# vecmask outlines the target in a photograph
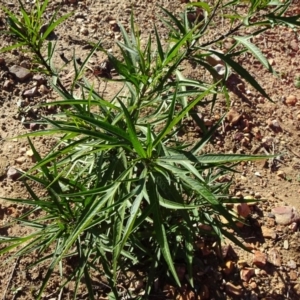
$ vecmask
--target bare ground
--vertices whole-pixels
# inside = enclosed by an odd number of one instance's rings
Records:
[[[263,200],[259,204],[251,207],[251,224],[242,229],[244,241],[252,249],[268,255],[268,262],[263,266],[253,265],[253,255],[235,247],[233,251],[223,255],[224,261],[217,255],[218,250],[205,241],[199,241],[199,249],[195,255],[199,263],[196,281],[199,286],[200,294],[199,299],[300,299],[300,264],[298,224],[291,226],[277,224],[271,211],[274,207],[285,205],[300,211],[299,195],[300,191],[300,151],[299,147],[300,113],[300,100],[299,91],[295,86],[295,78],[300,75],[299,56],[299,32],[281,27],[261,35],[252,40],[263,52],[279,76],[274,76],[266,71],[251,55],[246,53],[238,59],[239,63],[250,71],[274,101],[270,102],[234,74],[228,80],[231,103],[229,109],[222,100],[218,102],[211,115],[209,108],[199,112],[206,121],[207,126],[212,126],[228,109],[228,115],[206,151],[216,153],[279,154],[275,159],[257,163],[247,163],[238,167],[240,173],[235,175],[235,182],[231,191],[233,196],[239,197],[252,196]],[[120,39],[120,34],[113,21],[121,22],[127,28],[129,24],[131,9],[134,8],[135,20],[145,38],[153,31],[153,23],[157,25],[161,35],[166,35],[166,30],[159,22],[161,14],[157,5],[161,5],[173,12],[181,12],[184,6],[183,1],[70,1],[62,6],[61,13],[76,11],[56,32],[58,44],[55,65],[63,65],[62,55],[67,59],[71,59],[75,48],[76,57],[84,59],[88,51],[85,40],[101,40],[106,48],[116,52],[115,40]],[[22,93],[37,84],[32,78],[22,82],[16,80],[7,70],[13,65],[22,65],[29,69],[34,65],[26,54],[16,51],[0,56],[0,147],[0,197],[27,197],[22,182],[8,178],[7,173],[11,166],[27,171],[33,164],[26,139],[12,138],[36,128],[35,121],[42,114],[48,114],[52,112],[36,110],[33,106],[41,102],[50,101],[57,97],[53,92],[42,89],[33,97],[25,98]],[[0,272],[0,294],[3,299],[34,299],[46,270],[41,267],[26,268],[35,260],[33,256],[9,262]],[[27,229],[20,227],[17,223],[7,226],[12,217],[16,217],[23,212],[24,207],[2,200],[0,209],[1,235],[28,235]],[[43,299],[69,299],[72,295],[72,285],[66,287],[61,295],[56,292],[61,280],[58,273],[52,279],[44,294]],[[94,76],[92,72],[88,75],[96,84],[97,89],[108,99],[118,86],[109,85],[103,80]],[[197,140],[201,137],[201,133],[195,124],[187,124],[186,135],[182,136],[183,141]],[[165,293],[170,295],[164,299],[193,299],[191,294],[184,288],[181,296],[174,296],[178,291],[165,285]],[[44,138],[37,138],[33,141],[40,153],[46,153],[54,141]],[[95,294],[97,299],[105,299],[105,282],[95,278]],[[245,264],[256,271],[249,281],[242,280],[240,269],[245,270]],[[192,66],[187,64],[184,71],[185,75],[192,78],[203,75]],[[97,53],[91,58],[90,67],[95,68],[104,58],[102,54]],[[210,32],[210,38],[217,37],[221,28],[226,33],[226,28],[216,23],[216,28]],[[0,4],[17,10],[16,1],[0,0]],[[290,14],[299,14],[299,2],[295,0]],[[52,1],[48,11],[49,15],[62,1]],[[219,46],[224,53],[232,41],[228,39]],[[0,27],[5,28],[5,14],[0,11]],[[65,265],[64,271],[67,275],[72,267],[72,261]],[[2,39],[4,46],[12,42],[5,34]],[[82,288],[79,299],[87,299],[87,292]],[[71,68],[66,68],[64,80],[71,75]],[[125,285],[138,281],[134,276],[131,280],[125,280]],[[23,121],[29,121],[32,125],[24,125]],[[47,79],[43,85],[48,89]],[[267,229],[271,234],[266,234]]]

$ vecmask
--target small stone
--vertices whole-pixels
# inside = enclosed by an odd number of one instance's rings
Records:
[[[299,49],[298,43],[297,40],[293,40],[289,43],[291,44],[289,45],[292,50],[294,51],[298,51]]]
[[[12,87],[13,83],[11,80],[5,80],[3,85],[3,89],[7,91]]]
[[[275,266],[276,266],[280,267],[282,263],[281,260],[280,254],[277,249],[273,248],[268,251],[268,262],[274,265]]]
[[[7,176],[9,179],[16,180],[20,177],[20,175],[19,171],[15,168],[14,167],[10,167],[7,172]]]
[[[34,154],[32,150],[31,149],[27,151],[26,150],[26,155],[29,157],[33,157]]]
[[[81,27],[80,32],[81,33],[84,35],[88,35],[89,33],[88,29],[85,27]]]
[[[284,249],[288,250],[289,248],[289,244],[288,240],[284,240],[283,247]]]
[[[267,258],[266,254],[263,253],[259,251],[255,251],[253,257],[253,264],[256,265],[256,266],[261,268],[265,266],[267,262]]]
[[[253,174],[258,177],[262,177],[260,173],[260,172],[257,171]]]
[[[289,273],[290,280],[292,281],[296,281],[298,279],[298,275],[296,271],[291,270]]]
[[[45,94],[49,93],[49,90],[45,85],[41,84],[39,88],[39,91],[41,94]]]
[[[46,82],[45,78],[41,75],[39,74],[34,74],[32,79],[35,81],[37,81],[38,84],[41,84]]]
[[[233,270],[234,266],[234,263],[232,261],[228,261],[225,263],[225,267],[223,268],[223,272],[227,275],[231,274]]]
[[[257,289],[257,285],[255,281],[252,281],[249,285],[251,290],[253,290]]]
[[[261,226],[261,229],[263,237],[266,238],[276,239],[276,235],[277,236],[275,231],[272,229],[265,226]]]
[[[23,96],[28,97],[34,97],[36,95],[37,91],[37,87],[36,86],[32,88],[23,92]]]
[[[259,275],[263,277],[267,277],[268,275],[268,273],[264,270],[260,270]]]
[[[284,225],[288,225],[294,222],[298,222],[300,219],[299,213],[298,213],[294,207],[288,206],[282,206],[280,207],[276,207],[271,210],[271,214],[272,212],[275,216],[275,220],[277,224]]]
[[[226,118],[231,124],[232,125],[236,125],[240,120],[242,116],[242,115],[238,113],[235,109],[232,108],[227,114]]]
[[[287,97],[285,101],[286,104],[291,106],[295,106],[297,102],[297,98],[293,95],[291,95]]]
[[[255,270],[252,268],[244,268],[246,269],[242,269],[240,272],[240,277],[243,281],[248,282],[249,282],[250,278],[254,276],[255,274]]]
[[[287,262],[287,266],[292,269],[296,269],[297,267],[297,265],[295,261],[293,260],[291,260]]]
[[[237,263],[238,270],[239,268],[240,270],[247,266],[247,262],[244,260],[239,260]]]
[[[8,165],[8,160],[5,158],[4,157],[0,157],[0,177],[2,177],[6,175],[6,169]]]
[[[15,162],[19,164],[23,164],[26,160],[26,158],[24,157],[20,157],[16,159]]]
[[[270,128],[275,132],[278,133],[278,132],[282,132],[282,129],[279,123],[276,119],[274,120],[269,120],[271,119],[267,120],[267,123]]]
[[[33,131],[38,129],[39,128],[39,124],[35,123],[30,123],[29,127],[31,131],[32,130]]]
[[[280,170],[278,170],[277,173],[277,177],[283,179],[287,178],[286,177],[286,175],[284,171]]]
[[[226,72],[226,69],[224,65],[222,64],[216,64],[218,65],[214,66],[214,68],[218,74],[219,76],[217,77],[222,78]]]
[[[31,72],[27,69],[20,66],[15,65],[9,68],[9,72],[15,75],[15,77],[21,81],[23,81],[31,77],[32,76]]]
[[[290,229],[294,232],[296,232],[298,228],[298,224],[295,222],[294,222],[289,225],[289,229]]]
[[[300,296],[300,284],[299,283],[297,284],[293,287],[294,292],[298,295]]]
[[[246,204],[248,203],[237,203],[239,204],[234,204],[234,208],[235,212],[239,215],[238,216],[244,217],[242,218],[247,218],[251,212],[251,211],[248,205]]]
[[[229,282],[227,282],[226,285],[226,292],[232,295],[239,296],[243,295],[242,294],[242,287],[240,286],[236,286]]]

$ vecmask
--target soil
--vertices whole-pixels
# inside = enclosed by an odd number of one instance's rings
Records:
[[[300,75],[299,56],[299,30],[293,30],[287,27],[279,27],[255,37],[251,41],[260,48],[277,73],[277,77],[271,74],[261,66],[251,54],[245,53],[236,60],[255,77],[274,102],[270,102],[235,74],[231,74],[227,82],[230,92],[230,107],[221,99],[211,113],[210,108],[199,111],[207,126],[212,126],[228,110],[227,115],[214,138],[204,151],[216,153],[257,154],[277,154],[273,159],[257,162],[249,162],[238,166],[231,192],[233,197],[244,197],[260,199],[258,204],[248,206],[251,211],[249,224],[241,229],[243,241],[254,253],[249,253],[233,245],[220,249],[206,241],[199,241],[195,259],[200,262],[196,280],[199,290],[199,299],[300,299],[300,263],[298,218],[286,224],[278,224],[273,208],[285,206],[294,207],[295,212],[300,211],[299,197],[300,193],[300,96],[294,80]],[[24,92],[34,87],[37,82],[33,77],[21,81],[10,75],[9,68],[14,65],[20,65],[28,69],[34,68],[30,56],[17,50],[0,55],[0,198],[28,198],[23,184],[14,174],[14,169],[28,170],[34,163],[27,140],[18,136],[38,128],[37,120],[44,114],[56,113],[46,109],[42,110],[34,108],[36,104],[57,99],[57,95],[51,90],[46,78],[38,80],[39,90],[33,97],[25,97]],[[56,30],[57,50],[53,65],[63,66],[66,60],[70,60],[74,52],[77,59],[84,59],[90,50],[87,41],[101,41],[105,48],[117,54],[116,40],[122,39],[116,21],[128,29],[132,8],[144,42],[153,31],[153,24],[157,26],[160,35],[167,38],[167,31],[160,21],[161,15],[158,4],[175,13],[180,13],[186,4],[179,0],[167,1],[153,0],[145,1],[65,0],[59,13],[64,14],[73,11],[73,15]],[[3,299],[34,299],[45,272],[42,266],[27,268],[36,259],[33,255],[17,260],[13,258],[0,271],[0,294]],[[0,235],[19,236],[29,234],[28,229],[21,227],[15,222],[9,225],[12,218],[17,217],[24,211],[24,207],[2,199],[0,209]],[[57,271],[44,293],[43,299],[69,299],[72,295],[72,285],[66,287],[61,295],[57,292],[61,279]],[[95,86],[108,100],[119,85],[111,84],[89,70],[88,77],[95,82]],[[165,285],[165,296],[161,299],[195,299],[192,291],[184,285],[181,290]],[[54,141],[47,137],[33,138],[35,146],[41,154],[47,153]],[[181,138],[184,142],[199,139],[201,133],[195,124],[186,125],[186,134]],[[89,64],[91,70],[95,70],[106,57],[96,51]],[[185,76],[192,78],[202,76],[200,70],[187,63],[184,72]],[[105,284],[98,281],[94,284],[96,299],[106,299],[103,293]],[[210,33],[209,39],[213,39],[226,32],[226,26],[221,28],[219,23]],[[0,4],[14,10],[18,9],[17,1],[0,0]],[[50,1],[47,13],[48,17],[63,1]],[[64,69],[63,78],[65,83],[72,74],[72,67],[68,64]],[[292,15],[299,14],[299,2],[295,0],[288,13]],[[227,39],[220,46],[219,50],[226,52],[233,40]],[[6,25],[4,12],[0,10],[0,25],[4,30]],[[2,46],[10,45],[12,39],[4,34],[2,38]],[[79,299],[87,299],[87,290],[81,289]],[[251,279],[243,280],[242,272],[252,273]],[[130,280],[134,287],[139,280],[134,277]],[[33,7],[31,1],[26,1],[26,7]],[[4,262],[10,256],[1,256]],[[68,265],[63,272],[69,273]]]

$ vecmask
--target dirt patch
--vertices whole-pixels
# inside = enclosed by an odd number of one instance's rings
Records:
[[[230,108],[226,104],[225,99],[219,99],[211,114],[210,107],[198,111],[208,128],[217,122],[225,112],[229,113],[205,151],[213,153],[257,154],[277,154],[274,158],[258,163],[249,162],[239,166],[231,192],[234,197],[251,197],[263,200],[258,205],[252,206],[248,222],[241,230],[244,241],[257,254],[250,254],[236,247],[230,250],[223,248],[223,255],[213,242],[199,241],[199,249],[195,256],[195,280],[198,294],[204,299],[300,299],[300,282],[298,276],[300,266],[298,220],[284,225],[276,223],[276,215],[271,211],[275,207],[295,207],[295,211],[300,211],[299,195],[300,191],[300,104],[299,91],[295,82],[300,73],[299,58],[299,32],[282,26],[255,37],[252,42],[260,48],[276,71],[277,76],[270,75],[250,54],[246,53],[237,59],[264,88],[275,103],[271,103],[233,73],[227,82],[230,93]],[[16,136],[38,129],[38,121],[41,115],[53,114],[53,111],[36,109],[36,104],[57,99],[57,95],[51,90],[46,78],[38,79],[31,76],[19,81],[8,69],[14,65],[20,65],[28,69],[34,67],[28,55],[17,51],[0,56],[0,127],[0,198],[28,197],[22,181],[7,175],[10,169],[27,171],[34,164],[27,140]],[[182,1],[87,1],[66,1],[59,13],[75,12],[55,33],[57,40],[57,51],[54,61],[55,66],[64,66],[64,83],[73,75],[69,62],[74,54],[79,61],[84,59],[89,51],[88,41],[102,41],[102,46],[114,53],[118,53],[116,42],[122,38],[116,21],[128,29],[132,10],[144,41],[154,32],[153,24],[157,25],[160,35],[167,39],[167,30],[160,21],[161,15],[158,4],[176,13],[182,12],[184,5]],[[46,271],[43,266],[28,268],[37,258],[37,254],[18,260],[13,258],[0,273],[0,293],[4,299],[34,299]],[[19,226],[17,222],[9,223],[26,208],[1,200],[1,235],[22,236],[29,233],[27,229]],[[90,61],[88,75],[99,93],[109,99],[119,87],[95,75],[94,71],[106,58],[97,51]],[[43,299],[66,299],[71,296],[74,288],[71,284],[65,287],[61,295],[57,292],[62,280],[57,270],[44,294]],[[180,290],[172,288],[171,284],[162,284],[161,291],[156,297],[172,299],[192,299],[191,291],[187,286]],[[202,134],[198,126],[192,122],[186,124],[186,133],[182,138],[183,142],[197,140]],[[45,154],[53,145],[53,140],[42,137],[33,139],[34,145],[41,154]],[[104,299],[105,283],[101,278],[94,277],[94,287],[97,299]],[[201,70],[187,63],[183,72],[189,78],[202,78]],[[220,44],[220,50],[225,52],[233,42],[229,39]],[[125,280],[126,288],[139,281],[135,275]],[[52,1],[48,9],[49,17],[61,1]],[[73,261],[64,264],[64,274],[71,274]],[[1,4],[17,10],[17,5],[10,1],[1,0]],[[5,15],[0,11],[0,27],[5,28]],[[3,36],[3,47],[11,43],[11,38]],[[300,13],[296,0],[291,9],[295,13]],[[87,292],[83,289],[79,291],[82,299],[87,299]],[[36,86],[37,90],[32,96],[25,93]],[[217,25],[211,36],[219,36]],[[244,273],[251,274],[247,280],[242,280]],[[187,298],[175,298],[181,294]],[[6,255],[2,260],[9,259]]]

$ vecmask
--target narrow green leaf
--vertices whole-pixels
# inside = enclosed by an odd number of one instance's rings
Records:
[[[128,131],[130,138],[132,144],[135,150],[142,158],[146,158],[147,156],[147,155],[140,142],[137,136],[137,134],[133,123],[131,119],[131,117],[127,109],[123,103],[123,102],[118,99],[119,102],[123,110],[126,120]]]
[[[274,71],[272,67],[269,63],[268,61],[261,52],[260,49],[250,42],[249,39],[252,37],[247,37],[233,36],[234,39],[242,44],[258,59],[263,65],[266,69],[274,74]]]

